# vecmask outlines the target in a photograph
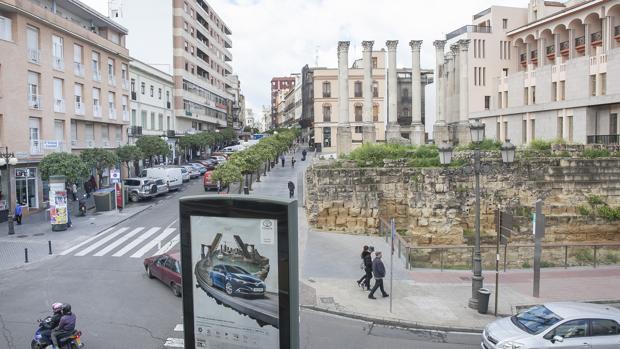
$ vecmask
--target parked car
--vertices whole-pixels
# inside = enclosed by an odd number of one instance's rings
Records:
[[[233,296],[241,295],[242,296],[264,296],[266,288],[266,286],[264,282],[244,269],[238,266],[224,264],[214,265],[214,267],[209,273],[209,278],[213,286],[224,290],[228,295]]]
[[[154,182],[157,187],[157,195],[161,195],[169,192],[169,188],[166,182],[163,178],[158,178],[160,179],[153,179]]]
[[[167,167],[159,166],[161,167],[156,167],[144,169],[141,173],[141,177],[152,178],[161,178],[165,179],[167,184],[168,184],[169,190],[178,190],[182,185],[182,170],[178,167]]]
[[[123,179],[123,183],[129,195],[129,199],[133,202],[138,202],[139,200],[143,200],[151,198],[157,195],[157,187],[155,183],[151,180],[146,178],[127,178]]]
[[[200,177],[200,172],[194,167],[190,165],[183,165],[182,167],[186,169],[189,175],[190,179],[194,179]]]
[[[215,166],[216,168],[218,164],[217,160],[211,159],[207,159],[205,160],[199,160],[199,163],[203,165],[208,171],[215,169]]]
[[[534,306],[511,317],[499,319],[487,325],[482,334],[482,348],[488,349],[513,348],[525,349],[542,348],[615,348],[620,346],[620,309],[607,305],[572,302],[558,302]]]
[[[222,164],[226,162],[227,160],[228,159],[223,156],[215,155],[216,156],[211,156],[210,159],[212,159],[218,162],[218,164]]]
[[[181,269],[180,256],[180,252],[176,252],[169,252],[164,254],[151,257],[144,259],[144,265],[146,273],[149,278],[156,278],[171,288],[174,295],[181,298],[182,292]]]
[[[184,183],[189,181],[191,177],[190,176],[189,172],[185,167],[181,166],[180,166],[182,177],[182,182],[184,182]]]
[[[227,154],[223,152],[214,152],[210,154],[212,155],[210,156],[223,156],[227,161],[229,158],[229,154]]]
[[[211,177],[213,173],[213,171],[208,171],[204,174],[203,178],[204,190],[207,191],[214,189],[218,190],[217,189],[217,181],[212,181]]]
[[[198,170],[200,175],[202,175],[207,171],[207,167],[199,163],[192,163],[188,164],[190,165],[196,169],[197,170]]]

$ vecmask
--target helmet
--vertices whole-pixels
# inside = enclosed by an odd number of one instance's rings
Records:
[[[64,304],[62,308],[63,314],[70,314],[71,312],[71,305],[67,303],[68,304]]]
[[[62,310],[63,306],[63,304],[58,302],[52,304],[52,309],[54,313],[60,312]]]

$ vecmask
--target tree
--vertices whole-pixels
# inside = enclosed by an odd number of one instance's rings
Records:
[[[139,147],[142,152],[144,157],[148,158],[151,167],[153,163],[153,157],[162,155],[163,156],[167,156],[170,151],[168,143],[161,138],[157,136],[141,136],[136,142],[136,146]]]
[[[101,184],[104,169],[115,166],[118,161],[118,156],[112,151],[101,148],[91,148],[83,151],[80,155],[81,159],[85,162],[87,166],[91,167],[96,169],[99,180],[99,187]]]
[[[230,162],[226,162],[216,168],[213,172],[212,177],[214,181],[220,180],[222,184],[226,185],[228,189],[227,190],[229,193],[230,189],[230,184],[242,181],[243,176],[239,168]]]
[[[40,163],[39,168],[41,172],[41,176],[43,180],[49,180],[49,177],[55,175],[64,175],[68,183],[75,183],[88,176],[89,172],[88,166],[82,160],[79,156],[69,153],[60,152],[56,153],[52,153],[44,157]]]
[[[116,154],[121,162],[124,163],[129,173],[129,163],[138,161],[143,158],[143,154],[141,150],[137,146],[133,145],[126,145],[121,147],[116,150]]]

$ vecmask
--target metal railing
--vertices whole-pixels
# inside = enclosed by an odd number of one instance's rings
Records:
[[[569,50],[570,46],[569,48],[569,41],[565,41],[560,43],[560,51],[562,51]]]
[[[63,57],[58,57],[54,56],[53,59],[53,68],[57,70],[64,70],[64,61]]]
[[[603,32],[599,31],[590,34],[591,42],[592,44],[603,41],[602,40],[602,33]]]
[[[93,104],[93,116],[96,117],[101,117],[101,106],[98,104]]]
[[[28,59],[30,62],[39,64],[40,62],[40,50],[38,49],[33,49],[29,48],[27,51],[28,57]]]
[[[489,26],[466,25],[462,27],[455,30],[451,32],[446,35],[446,40],[449,40],[462,34],[467,33],[491,33],[491,27]]]
[[[34,155],[38,155],[44,153],[42,152],[41,141],[37,139],[38,140],[30,140],[30,154]]]
[[[74,73],[75,75],[80,77],[84,77],[84,66],[82,63],[78,62],[74,62]]]
[[[602,144],[606,145],[611,144],[620,144],[620,135],[616,134],[614,135],[593,135],[587,136],[587,144]]]
[[[534,50],[530,52],[530,57],[533,61],[534,60],[538,58],[538,51],[536,50]]]
[[[519,57],[520,57],[520,61],[521,63],[525,63],[527,60],[527,55],[525,53],[521,53]]]
[[[84,115],[85,111],[84,112],[84,107],[83,103],[79,102],[75,102],[75,114],[80,115]]]
[[[555,53],[555,45],[551,45],[546,47],[546,54],[549,55],[554,55]]]
[[[28,97],[28,104],[31,109],[41,110],[42,108],[42,99],[40,95],[34,94],[29,94]]]
[[[580,47],[585,45],[585,36],[583,36],[575,38],[575,47]]]
[[[55,99],[54,106],[54,112],[63,113],[65,112],[65,104],[64,99]]]

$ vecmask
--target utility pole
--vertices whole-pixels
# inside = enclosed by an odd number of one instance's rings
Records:
[[[533,232],[535,241],[534,260],[534,269],[533,292],[533,297],[539,297],[540,291],[540,266],[542,249],[541,245],[541,241],[544,236],[545,232],[545,217],[542,213],[543,200],[537,199],[535,207],[535,213],[533,221]]]

